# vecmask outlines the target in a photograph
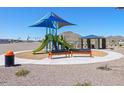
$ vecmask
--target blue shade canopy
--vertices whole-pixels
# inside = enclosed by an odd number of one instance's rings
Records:
[[[31,26],[29,27],[44,27],[53,28],[56,29],[54,28],[58,29],[65,26],[73,25],[75,25],[71,23],[67,21],[66,21],[54,13],[50,13],[52,14],[50,15],[46,18],[43,18],[38,21],[38,22]]]
[[[58,23],[58,29],[64,26],[75,25],[63,19],[54,13],[51,13],[51,15],[48,19],[52,21],[54,21]]]
[[[53,25],[52,21],[46,20],[48,19],[44,19],[31,26],[29,27],[43,27],[54,28],[55,29],[55,27]]]
[[[87,36],[80,37],[83,39],[94,39],[103,38],[105,37],[93,35],[89,35]]]

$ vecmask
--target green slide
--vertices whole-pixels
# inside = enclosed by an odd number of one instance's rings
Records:
[[[57,41],[59,45],[60,44],[63,48],[70,49],[74,48],[63,39],[59,38],[59,36],[56,36],[58,37],[48,34],[50,35],[46,35],[45,40],[43,40],[40,46],[38,47],[40,48],[35,49],[33,52],[34,55],[36,52],[42,51],[40,50],[44,49],[45,46],[48,46],[46,45],[50,42],[48,41],[53,41],[53,43],[56,51],[57,49],[58,51],[58,48],[56,44]]]
[[[68,49],[72,49],[73,48],[72,45],[71,45],[68,43],[63,39],[60,39],[58,36],[58,43],[62,45],[63,46]]]
[[[40,44],[39,48],[38,48],[33,51],[34,55],[35,53],[40,51],[48,44],[49,40],[49,38],[46,38],[46,39],[42,41],[41,46]]]

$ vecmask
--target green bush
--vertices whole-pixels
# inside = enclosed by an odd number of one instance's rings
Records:
[[[30,71],[23,69],[19,70],[14,74],[19,77],[23,76],[23,77],[27,76],[30,72]]]
[[[119,46],[121,47],[123,45],[120,44]]]

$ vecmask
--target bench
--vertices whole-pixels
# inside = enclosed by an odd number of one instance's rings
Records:
[[[55,55],[65,55],[65,57],[70,57],[70,51],[58,51],[56,52],[49,52],[48,54],[48,58],[52,59],[52,56]]]
[[[92,51],[89,49],[85,49],[81,50],[77,50],[63,51],[58,51],[54,52],[56,51],[52,52],[54,51],[48,53],[48,58],[52,59],[52,56],[55,55],[65,55],[65,57],[73,57],[74,54],[89,54],[90,57],[92,57]]]
[[[70,55],[71,53],[71,57],[73,57],[74,54],[89,54],[90,57],[92,57],[92,51],[89,49],[83,49],[79,50],[71,50]]]

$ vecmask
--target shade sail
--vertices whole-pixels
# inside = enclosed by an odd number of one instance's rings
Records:
[[[54,28],[58,29],[65,26],[73,25],[75,25],[71,23],[67,21],[66,21],[54,13],[50,13],[52,14],[46,18],[43,18],[33,25],[29,27],[44,27],[53,28],[56,29]]]
[[[58,29],[64,26],[75,25],[63,19],[54,13],[51,13],[51,16],[47,19],[54,21],[58,23],[58,28],[57,26]]]
[[[29,27],[43,27],[54,28],[55,29],[55,27],[53,25],[52,21],[50,21],[46,19],[47,20],[42,20],[42,21],[35,24]]]
[[[64,22],[59,22],[58,25],[58,29],[65,26],[73,25],[75,25],[70,23]]]

